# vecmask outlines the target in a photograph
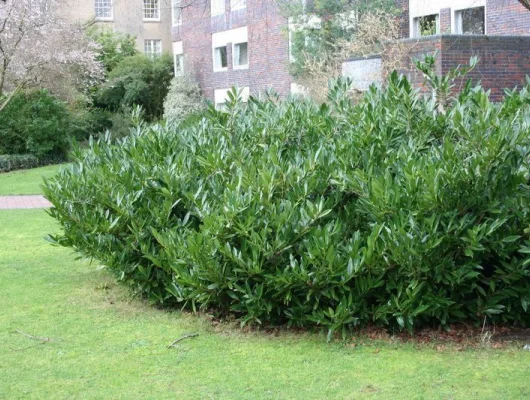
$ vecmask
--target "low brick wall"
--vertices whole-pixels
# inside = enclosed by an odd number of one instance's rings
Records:
[[[440,74],[446,74],[452,68],[462,65],[467,65],[471,57],[475,56],[479,57],[479,65],[467,76],[475,82],[480,81],[485,88],[491,91],[491,100],[498,101],[503,97],[505,88],[512,89],[523,84],[530,73],[530,36],[484,36],[462,35],[439,35],[417,39],[410,39],[403,41],[409,48],[409,56],[403,62],[403,68],[401,72],[407,74],[416,87],[421,87],[423,82],[422,76],[413,65],[412,59],[422,59],[424,55],[438,53],[436,72]]]
[[[525,8],[518,0],[487,0],[486,11],[486,33],[489,35],[530,35],[530,11]]]

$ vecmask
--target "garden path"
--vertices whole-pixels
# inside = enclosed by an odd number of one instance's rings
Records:
[[[0,209],[25,209],[46,208],[51,207],[51,203],[47,200],[41,195],[17,195],[15,196],[0,196]]]

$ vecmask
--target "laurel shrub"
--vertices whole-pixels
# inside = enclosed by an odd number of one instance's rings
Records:
[[[234,91],[224,111],[207,108],[197,122],[183,127],[139,126],[134,134],[116,144],[103,141],[91,143],[89,152],[77,152],[75,162],[46,184],[45,195],[53,204],[50,214],[60,223],[64,232],[49,239],[99,261],[124,282],[156,304],[234,315],[244,323],[306,327],[321,326],[331,333],[369,324],[408,330],[421,326],[492,322],[529,326],[530,280],[530,88],[508,92],[503,103],[492,104],[483,88],[469,84],[440,107],[437,96],[419,93],[406,78],[393,74],[384,90],[373,86],[359,103],[353,105],[348,96],[348,82],[338,80],[331,89],[328,104],[317,105],[309,100],[267,98],[242,104]]]

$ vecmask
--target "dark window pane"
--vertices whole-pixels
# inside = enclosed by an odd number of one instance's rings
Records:
[[[227,63],[227,50],[226,46],[220,48],[221,68],[226,68],[228,64]]]
[[[434,15],[424,16],[419,18],[419,26],[420,36],[426,36],[433,35],[437,34],[437,16],[435,13]]]
[[[467,9],[462,11],[462,34],[473,34],[478,35],[485,34],[485,11],[484,7],[479,7]]]

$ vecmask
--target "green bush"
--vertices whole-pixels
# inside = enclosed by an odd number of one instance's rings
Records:
[[[70,117],[65,104],[44,90],[16,94],[0,115],[0,154],[31,154],[37,157],[41,163],[60,161],[64,160],[69,149],[70,137]]]
[[[180,123],[190,115],[198,112],[204,108],[205,104],[199,85],[193,79],[190,75],[184,75],[173,78],[168,94],[164,102],[164,118],[171,124]]]
[[[88,31],[89,37],[99,44],[99,48],[97,52],[97,59],[103,66],[107,73],[111,71],[122,61],[127,57],[136,55],[138,52],[136,48],[136,39],[134,36],[114,31],[114,30],[99,26],[93,26]]]
[[[173,73],[173,60],[169,55],[165,55],[151,59],[142,54],[124,58],[108,75],[108,81],[100,86],[96,95],[97,106],[116,112],[138,105],[142,107],[145,113],[145,117],[150,121],[160,119],[163,114],[163,104],[168,92]]]
[[[26,154],[28,155],[0,155],[0,172],[8,172],[13,170],[22,169],[28,169],[37,167],[39,164],[38,159],[33,155]]]
[[[114,115],[110,112],[99,108],[82,108],[71,111],[71,129],[70,133],[76,140],[81,142],[87,140],[91,137],[98,137],[113,127],[113,119]]]
[[[493,105],[482,88],[468,86],[442,110],[434,98],[420,96],[405,78],[394,74],[385,90],[373,87],[356,106],[348,98],[348,85],[339,81],[331,91],[329,104],[319,106],[308,101],[251,100],[245,108],[233,99],[222,113],[210,107],[200,122],[176,131],[158,126],[138,128],[138,132],[114,146],[105,142],[93,143],[88,154],[77,153],[77,161],[46,185],[45,194],[55,206],[50,211],[65,231],[51,240],[99,260],[127,284],[156,303],[233,314],[243,322],[325,327],[331,332],[368,324],[411,330],[416,326],[488,321],[529,325],[530,281],[530,165],[530,89],[509,93],[505,103]]]

